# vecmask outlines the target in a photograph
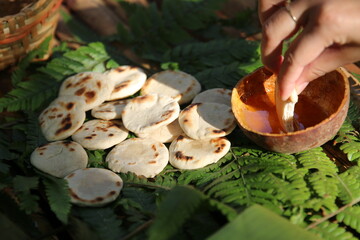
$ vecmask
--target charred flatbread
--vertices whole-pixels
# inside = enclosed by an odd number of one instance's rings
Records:
[[[213,102],[218,103],[224,104],[228,106],[231,106],[231,97],[232,91],[228,89],[222,88],[212,88],[199,93],[200,94],[196,95],[192,102],[193,103]]]
[[[82,72],[67,78],[62,84],[59,91],[59,96],[77,96],[81,97],[85,100],[86,104],[85,109],[86,111],[91,109],[99,105],[109,98],[111,92],[113,88],[113,86],[109,80],[106,74],[95,72]]]
[[[225,136],[232,132],[236,125],[235,118],[230,107],[226,105],[217,103],[203,102],[205,103],[197,103],[191,104],[181,111],[179,115],[179,124],[186,134],[188,136],[194,139],[206,139],[220,137]]]
[[[200,140],[195,140],[190,138],[185,135],[179,135],[171,144],[169,148],[169,154],[170,156],[169,161],[171,165],[177,168],[182,169],[196,169],[204,167],[210,164],[215,163],[225,155],[229,151],[231,143],[224,137],[210,139]]]
[[[132,99],[125,107],[122,113],[122,118],[125,128],[137,134],[155,131],[157,129],[161,127],[169,124],[175,120],[179,116],[180,108],[178,102],[171,98],[167,96],[155,94],[147,94],[149,95],[140,96]]]
[[[72,135],[77,129],[81,127],[85,119],[85,103],[83,99],[79,97],[73,96],[63,96],[57,98],[53,101],[50,104],[47,108],[43,110],[39,117],[39,122],[41,130],[45,138],[49,141],[63,140]]]
[[[124,128],[123,123],[119,120],[103,120],[96,119],[85,122],[72,136],[72,139],[80,144],[85,148],[90,150],[105,149],[109,148],[121,142],[127,138],[128,134],[128,130]]]
[[[42,171],[50,175],[60,178],[62,178],[69,174],[78,169],[85,168],[88,162],[88,157],[86,152],[83,147],[79,144],[75,142],[71,141],[56,141],[41,146],[36,148],[32,153],[30,157],[30,161],[33,166]]]
[[[179,124],[178,119],[176,119],[176,120],[169,124],[161,127],[151,132],[145,133],[140,133],[136,135],[140,138],[148,138],[153,139],[159,141],[163,143],[167,143],[171,142],[178,136],[183,133],[183,131]]]
[[[95,118],[106,120],[119,119],[121,119],[123,109],[130,100],[131,99],[122,99],[124,100],[119,100],[115,101],[105,102],[96,107],[91,110],[91,115]]]
[[[113,83],[114,87],[111,93],[109,98],[106,100],[113,100],[122,99],[130,96],[134,94],[140,90],[143,86],[147,78],[147,76],[141,68],[133,66],[124,65],[110,70],[106,73],[110,81]]]
[[[66,176],[65,179],[68,183],[70,194],[70,198],[71,202],[77,205],[82,206],[96,207],[105,205],[113,201],[118,197],[123,186],[123,182],[121,178],[116,174],[108,169],[98,168],[84,168],[76,171]]]
[[[189,103],[201,90],[201,86],[199,82],[196,78],[191,75],[181,71],[176,71],[166,70],[155,74],[148,78],[145,83],[141,90],[141,94],[143,95],[155,93],[169,96],[176,100],[180,105],[185,103]]]
[[[115,146],[109,153],[106,158],[106,163],[107,161],[109,169],[115,172],[120,172],[125,173],[130,172],[135,174],[139,176],[143,176],[147,178],[155,177],[158,174],[164,169],[168,162],[169,158],[169,152],[166,146],[161,142],[150,139],[130,138]]]

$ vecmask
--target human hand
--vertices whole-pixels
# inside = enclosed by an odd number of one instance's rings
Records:
[[[274,72],[278,74],[278,79],[281,98],[285,101],[289,98],[294,88],[298,94],[302,92],[309,82],[343,65],[360,60],[360,0],[296,0],[288,4],[291,13],[285,10],[285,1],[281,0],[259,0],[259,16],[263,27],[262,50],[262,60],[265,66]],[[301,32],[291,43],[283,58],[282,56],[283,41],[293,36],[302,27]],[[291,18],[291,14],[296,18],[296,22]]]

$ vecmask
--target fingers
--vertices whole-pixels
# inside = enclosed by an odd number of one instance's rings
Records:
[[[261,24],[263,24],[269,17],[270,16],[278,10],[280,9],[283,4],[284,0],[259,0],[258,11]]]
[[[329,41],[327,35],[321,33],[322,30],[317,27],[313,27],[311,26],[304,30],[292,43],[285,55],[279,74],[278,79],[280,86],[280,95],[283,100],[288,99],[296,85],[300,84],[299,79],[303,72],[306,66],[311,63],[321,55],[324,50],[328,47]]]
[[[360,58],[360,45],[352,45],[348,44],[350,45],[346,45],[339,47],[332,47],[327,49],[310,64],[311,65],[306,66],[298,79],[296,83],[296,89],[298,93],[301,93],[305,88],[308,83],[309,82],[339,67],[359,60]]]
[[[284,8],[280,8],[274,13],[264,22],[262,34],[261,52],[263,64],[272,71],[277,73],[280,67],[279,60],[282,52],[282,48],[283,40],[286,39],[296,32],[297,28],[298,28],[296,24],[289,14]],[[301,5],[297,2],[293,2],[290,7],[292,13],[298,20],[303,12]]]

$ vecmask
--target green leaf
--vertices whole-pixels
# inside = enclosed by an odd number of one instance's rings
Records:
[[[339,222],[343,222],[348,226],[360,233],[360,206],[354,206],[346,208],[344,211],[343,211],[336,216],[338,217],[336,217]]]
[[[195,189],[188,186],[177,186],[167,193],[167,194],[163,200],[160,204],[153,224],[149,230],[149,240],[157,239],[158,240],[171,238],[191,216],[199,206],[202,201],[206,198],[201,192]]]
[[[39,46],[28,53],[18,64],[16,68],[13,72],[11,77],[12,85],[15,86],[24,79],[25,75],[26,75],[26,70],[29,66],[31,62],[32,61],[36,58],[41,58],[48,52],[49,46],[49,42],[51,41],[52,37],[50,36],[45,39]]]
[[[310,231],[318,235],[324,239],[329,240],[356,240],[359,238],[357,238],[350,232],[346,231],[346,229],[340,226],[336,223],[328,222],[330,221],[325,221],[317,226],[316,228],[310,229]]]
[[[340,190],[339,195],[339,197],[345,205],[353,202],[356,202],[360,200],[360,167],[358,166],[354,166],[342,173],[338,176],[338,185]]]
[[[66,180],[57,178],[43,174],[42,175],[42,181],[45,187],[45,191],[51,210],[52,210],[59,220],[65,224],[68,222],[68,218],[71,208],[70,198],[69,194],[68,185]]]
[[[98,235],[100,239],[105,240],[113,240],[118,239],[124,234],[120,228],[121,222],[117,217],[113,210],[109,207],[97,208],[87,208],[74,208],[74,214],[79,217],[91,227]]]
[[[30,191],[37,188],[39,183],[39,178],[37,177],[26,177],[18,175],[13,179],[13,183],[14,189],[15,190],[20,201],[20,208],[26,212],[27,213],[31,213],[37,210],[38,210],[38,202],[39,198],[37,195],[33,195]]]
[[[239,239],[239,237],[249,240],[290,240],[320,240],[320,238],[291,223],[287,220],[265,208],[258,205],[253,205],[240,214],[231,222],[226,225],[213,235],[208,238],[208,240],[225,240]]]

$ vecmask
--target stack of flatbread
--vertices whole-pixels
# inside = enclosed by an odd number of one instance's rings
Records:
[[[232,113],[230,101],[231,90],[218,88],[201,92],[201,86],[197,79],[191,75],[180,71],[164,71],[156,73],[148,78],[141,68],[130,66],[120,66],[104,73],[86,72],[76,74],[64,80],[60,88],[59,95],[39,116],[40,127],[49,143],[34,150],[30,162],[40,170],[51,175],[65,179],[69,182],[71,199],[74,204],[89,206],[101,206],[117,198],[122,187],[122,179],[114,173],[126,173],[131,172],[139,176],[151,178],[162,172],[168,163],[179,169],[197,169],[216,162],[230,150],[230,142],[225,138],[235,127],[235,119]],[[86,168],[88,163],[88,157],[85,149],[90,150],[102,149],[108,151],[106,161],[110,170]],[[135,133],[136,138],[128,138],[129,132]],[[86,119],[86,114],[88,110],[93,119]],[[141,94],[133,98],[136,93]]]

